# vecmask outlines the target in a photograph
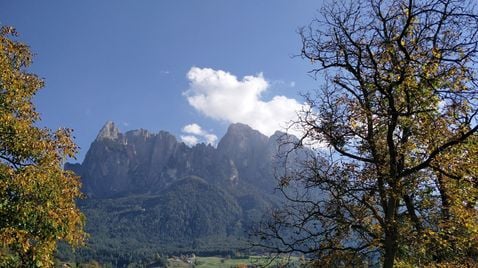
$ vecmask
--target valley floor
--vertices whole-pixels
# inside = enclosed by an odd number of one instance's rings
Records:
[[[260,256],[250,256],[252,257],[238,258],[208,257],[197,257],[188,259],[168,258],[168,264],[169,262],[168,268],[228,268],[263,267],[264,265],[268,265],[268,267],[300,267],[300,262],[298,258],[285,259],[275,260],[272,261],[266,257]]]

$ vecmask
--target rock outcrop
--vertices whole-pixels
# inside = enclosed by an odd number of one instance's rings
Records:
[[[244,124],[232,124],[216,148],[205,144],[198,144],[190,148],[167,132],[151,133],[143,129],[129,131],[125,133],[120,132],[113,122],[107,122],[91,145],[82,164],[67,164],[65,168],[73,171],[82,177],[83,191],[89,197],[79,203],[87,219],[86,229],[91,235],[85,255],[115,264],[120,258],[144,258],[138,252],[153,254],[156,249],[162,252],[202,252],[206,254],[235,250],[245,246],[244,241],[251,226],[280,201],[280,196],[274,193],[276,185],[276,164],[282,161],[276,157],[278,151],[285,152],[292,147],[283,141],[297,141],[294,137],[278,132],[268,137]],[[83,256],[81,252],[76,257]]]
[[[197,176],[217,186],[226,188],[236,194],[248,190],[244,188],[252,188],[256,191],[262,191],[271,193],[275,185],[273,167],[274,159],[278,146],[277,140],[282,134],[277,133],[270,138],[244,124],[232,124],[216,148],[205,144],[197,144],[191,148],[176,140],[174,136],[167,132],[151,133],[143,129],[129,131],[125,133],[121,133],[113,122],[107,122],[101,130],[88,151],[83,164],[67,164],[66,168],[74,171],[82,177],[83,185],[83,191],[91,198],[103,198],[123,196],[131,194],[148,193],[156,193],[165,189],[174,182],[187,176]]]

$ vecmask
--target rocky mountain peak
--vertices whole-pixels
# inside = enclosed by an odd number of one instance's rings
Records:
[[[120,134],[119,130],[115,125],[113,121],[107,121],[98,134],[96,140],[100,140],[107,139],[114,140],[118,139],[119,134]]]
[[[226,136],[229,134],[230,135],[238,135],[236,134],[245,135],[263,135],[258,131],[250,127],[249,125],[241,123],[234,123],[229,126],[227,131]]]
[[[227,245],[243,246],[240,242],[249,227],[253,226],[255,220],[259,220],[263,212],[269,211],[281,201],[275,193],[276,181],[275,163],[281,164],[274,157],[282,143],[278,138],[289,138],[286,133],[277,132],[270,138],[244,124],[232,124],[216,148],[205,144],[188,147],[169,132],[163,131],[156,133],[141,129],[120,132],[113,122],[109,121],[103,127],[88,151],[82,164],[65,164],[65,168],[81,176],[83,191],[89,198],[82,200],[83,209],[89,220],[89,231],[92,235],[91,249],[95,252],[105,252],[111,256],[119,256],[118,249],[110,244],[119,245],[126,250],[120,256],[126,256],[140,245],[144,248],[163,249],[167,247],[174,252],[217,249],[209,246],[216,243],[221,250]],[[206,241],[204,245],[195,241]]]
[[[264,135],[258,131],[253,129],[249,126],[241,123],[236,123],[230,125],[224,137],[220,141],[217,148],[222,153],[228,155],[247,154],[250,152],[260,150],[267,145],[268,137]]]
[[[205,179],[209,182],[240,191],[252,185],[259,188],[268,189],[275,183],[272,171],[273,156],[277,151],[278,143],[247,125],[239,123],[230,125],[225,136],[220,141],[217,148],[203,144],[190,148],[178,141],[175,136],[168,132],[151,133],[144,129],[130,130],[122,134],[112,121],[108,121],[100,131],[87,153],[85,159],[81,165],[66,165],[65,167],[82,176],[83,184],[83,189],[90,197],[94,196],[99,198],[126,195],[133,193],[141,193],[160,192],[173,182],[186,176],[194,175]],[[280,136],[280,132],[275,135]]]

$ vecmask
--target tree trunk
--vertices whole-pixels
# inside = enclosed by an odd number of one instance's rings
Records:
[[[392,268],[394,264],[395,257],[397,253],[398,249],[398,229],[396,221],[397,217],[397,210],[398,200],[393,195],[388,202],[388,206],[386,212],[386,216],[385,237],[384,250],[385,248],[384,257],[384,261],[383,268]],[[397,189],[397,185],[392,185],[393,189]]]
[[[392,230],[387,230],[385,238],[385,250],[383,267],[386,268],[392,268],[394,264],[394,260],[398,249],[397,240],[397,235],[396,230],[393,230],[395,228],[391,228]]]

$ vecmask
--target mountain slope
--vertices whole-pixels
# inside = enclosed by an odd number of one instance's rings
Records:
[[[279,197],[273,193],[276,183],[274,176],[275,155],[279,147],[278,137],[284,137],[284,133],[277,133],[270,138],[243,124],[232,124],[216,148],[201,143],[190,148],[167,132],[151,133],[142,129],[121,133],[113,122],[107,122],[91,145],[82,164],[67,164],[64,168],[72,170],[82,177],[84,193],[89,197],[79,203],[87,217],[87,231],[92,235],[87,249],[81,250],[76,254],[78,258],[94,257],[101,260],[113,262],[121,259],[126,263],[128,258],[136,258],[159,251],[164,253],[171,252],[222,252],[236,249],[245,246],[244,242],[248,228],[266,212],[277,204]]]

